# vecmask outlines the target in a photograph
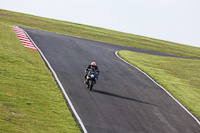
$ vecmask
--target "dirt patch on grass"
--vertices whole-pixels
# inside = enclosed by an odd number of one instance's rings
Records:
[[[15,112],[11,112],[11,114],[21,116],[26,116],[26,114],[23,114]]]

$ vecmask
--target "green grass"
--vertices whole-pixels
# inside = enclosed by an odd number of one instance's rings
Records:
[[[184,56],[198,58],[200,58],[200,48],[180,44],[161,40],[131,34],[119,32],[106,29],[95,27],[64,21],[62,21],[50,19],[19,13],[2,10],[0,10],[0,22],[2,22],[11,25],[15,25],[33,28],[48,31],[64,34],[86,38],[99,41],[107,42],[116,44],[145,49],[162,52],[167,53]]]
[[[0,63],[0,128],[0,133],[14,132],[12,133],[21,132],[39,132],[65,132],[69,133],[80,132],[80,131],[71,114],[71,113],[67,107],[64,99],[61,92],[57,86],[50,72],[43,61],[38,52],[29,49],[24,47],[19,40],[12,29],[8,24],[0,22]]]
[[[158,56],[145,54],[132,52],[128,51],[119,51],[118,55],[130,63],[136,66],[142,70],[149,75],[162,86],[168,91],[179,101],[191,112],[197,117],[200,119],[200,66],[200,60],[184,59],[180,58],[168,57]]]
[[[10,25],[15,26],[21,26],[69,35],[105,42],[151,50],[189,57],[200,58],[200,48],[155,39],[136,35],[119,32],[96,27],[45,18],[26,14],[13,12],[0,9],[0,51],[1,49],[0,58],[0,107],[0,132],[73,132],[80,132],[80,131],[71,114],[67,107],[61,92],[58,88],[51,74],[45,65],[38,52],[23,47],[21,43],[16,36]],[[153,56],[148,56],[148,60],[142,57],[138,54],[134,52],[134,61],[136,57],[138,63],[144,62],[143,70],[147,69],[150,72],[154,71],[152,75],[157,80],[164,81],[162,85],[189,109],[193,113],[199,118],[199,83],[199,61],[162,57],[155,57],[158,64],[154,64],[151,66],[145,67],[145,65],[149,65],[155,60]],[[160,78],[159,72],[168,76]],[[163,64],[161,69],[160,63],[168,63],[167,67]],[[133,56],[128,53],[127,58],[132,58]],[[187,66],[182,69],[178,69],[182,65]],[[171,82],[170,84],[166,84],[166,80]],[[183,75],[178,76],[178,72]],[[173,62],[173,66],[169,63]],[[173,70],[177,68],[177,72]],[[180,66],[175,64],[181,64]]]

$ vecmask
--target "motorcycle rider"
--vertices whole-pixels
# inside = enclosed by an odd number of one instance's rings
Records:
[[[94,69],[97,76],[97,80],[98,79],[99,71],[98,66],[97,68],[96,62],[91,62],[91,64],[89,64],[85,71],[85,78],[84,83],[86,83],[86,78],[88,74],[89,70],[88,72],[89,69]]]

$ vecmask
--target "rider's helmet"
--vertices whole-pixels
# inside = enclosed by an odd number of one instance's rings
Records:
[[[95,62],[91,62],[91,67],[94,68],[96,67],[96,63]]]

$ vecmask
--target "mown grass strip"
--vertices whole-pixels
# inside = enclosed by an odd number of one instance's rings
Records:
[[[119,51],[119,56],[128,62],[134,65],[139,68],[146,73],[162,86],[169,92],[179,101],[192,113],[199,119],[200,119],[200,74],[200,60],[185,59],[181,58],[167,57],[151,55],[139,53],[137,53],[129,51]]]
[[[1,49],[0,58],[0,113],[0,133],[15,132],[70,132],[68,133],[80,132],[80,131],[71,114],[71,113],[67,107],[64,99],[51,74],[38,52],[24,47],[19,40],[15,34],[12,28],[7,24],[0,22],[0,51]]]
[[[0,9],[0,22],[6,23],[10,25],[15,25],[27,27],[53,32],[70,35],[79,37],[86,38],[99,41],[111,43],[122,45],[139,48],[145,49],[167,53],[183,56],[196,58],[200,58],[200,48],[196,47],[189,46],[176,43],[160,40],[137,35],[120,32],[115,31],[96,27],[85,25],[70,22],[64,21],[55,20],[41,17],[30,15],[19,13],[3,10]]]

